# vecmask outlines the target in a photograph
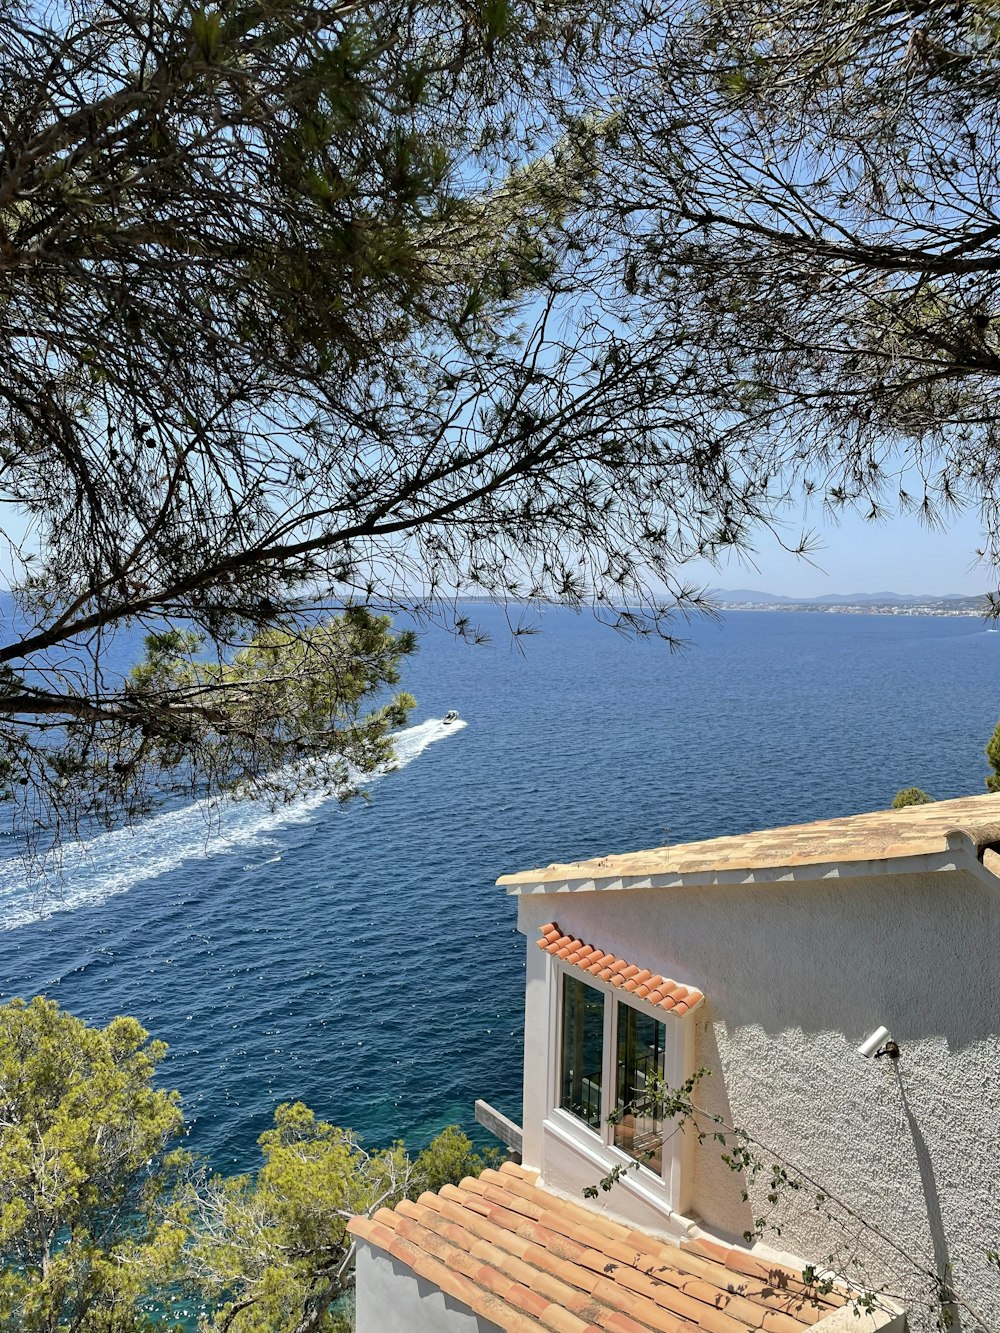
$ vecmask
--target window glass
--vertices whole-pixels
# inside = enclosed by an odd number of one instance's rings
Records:
[[[570,976],[563,976],[563,1014],[561,1076],[561,1107],[578,1117],[595,1130],[601,1129],[601,1084],[603,1049],[604,996],[592,987]]]
[[[662,1173],[663,1149],[663,1120],[656,1112],[654,1093],[658,1082],[663,1080],[666,1025],[655,1018],[626,1004],[618,1004],[616,1094],[617,1122],[614,1126],[614,1144],[658,1174]]]

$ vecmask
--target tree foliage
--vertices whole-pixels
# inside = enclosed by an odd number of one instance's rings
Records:
[[[415,700],[394,688],[400,680],[399,662],[416,646],[412,632],[392,632],[388,618],[351,606],[341,616],[260,631],[226,655],[217,648],[210,657],[205,635],[190,629],[160,627],[145,636],[143,658],[114,686],[87,700],[88,708],[60,724],[54,741],[43,723],[23,735],[16,753],[0,755],[2,794],[16,809],[24,829],[52,835],[86,817],[103,820],[140,813],[163,791],[199,791],[218,786],[290,799],[305,785],[323,785],[340,795],[348,793],[357,779],[392,760],[391,729],[404,723]],[[63,703],[36,686],[23,706],[45,717],[47,707],[59,713]]]
[[[129,808],[135,761],[203,760],[226,732],[224,779],[255,773],[262,760],[256,748],[232,743],[250,714],[273,743],[290,676],[242,681],[236,719],[219,704],[235,657],[301,633],[303,606],[398,605],[468,589],[624,602],[647,565],[686,602],[673,574],[677,552],[714,548],[725,502],[712,464],[694,465],[663,431],[664,390],[648,348],[624,329],[590,280],[601,242],[592,217],[608,103],[595,59],[607,42],[598,12],[571,4],[481,7],[283,0],[264,8],[238,0],[207,8],[126,2],[98,12],[75,1],[46,10],[15,3],[0,14],[0,75],[6,94],[0,134],[0,498],[16,596],[0,658],[0,742],[9,757],[7,793],[25,785],[21,825],[45,827],[79,813],[77,797],[102,787],[104,810]],[[150,661],[127,682],[108,674],[109,647],[120,628],[140,625],[153,637]],[[216,678],[162,672],[189,630],[202,635]],[[315,660],[338,649],[334,635],[309,640]]]
[[[0,653],[0,740],[23,824],[51,827],[103,782],[103,809],[129,808],[133,767],[206,770],[213,781],[239,781],[313,743],[277,721],[290,676],[230,679],[236,657],[301,634],[304,606],[445,607],[460,591],[588,602],[620,628],[671,634],[671,613],[701,606],[683,562],[749,546],[760,524],[780,528],[790,500],[804,492],[879,518],[897,506],[939,523],[964,498],[983,507],[989,556],[1000,552],[993,389],[998,360],[997,28],[991,6],[741,0],[646,7],[626,0],[426,5],[227,0],[213,8],[122,2],[99,12],[73,0],[50,10],[14,3],[0,14],[0,285],[0,493],[17,600]],[[199,632],[207,665],[164,679],[161,650],[127,683],[108,674],[108,645],[129,625],[155,636]],[[379,721],[344,738],[343,754],[379,741]],[[267,740],[262,751],[244,742],[250,716]],[[310,653],[338,652],[334,635],[311,642]],[[219,727],[223,694],[240,704]]]
[[[184,1130],[178,1095],[155,1087],[156,1071],[166,1051],[132,1018],[117,1018],[100,1030],[38,997],[27,1004],[19,999],[0,1007],[0,1325],[1,1333],[152,1333],[183,1291],[193,1291],[202,1306],[202,1326],[220,1333],[330,1333],[348,1325],[335,1303],[352,1288],[354,1249],[346,1230],[347,1218],[481,1171],[497,1154],[478,1155],[460,1129],[451,1125],[412,1159],[400,1144],[369,1152],[352,1132],[327,1124],[301,1103],[278,1106],[272,1127],[260,1136],[263,1162],[257,1174],[226,1178],[211,1173],[175,1144]]]
[[[348,1325],[337,1304],[353,1286],[354,1246],[345,1226],[352,1215],[363,1214],[480,1172],[497,1154],[477,1155],[466,1135],[452,1125],[412,1160],[401,1143],[370,1153],[353,1134],[320,1120],[302,1102],[278,1107],[273,1126],[259,1138],[265,1162],[255,1177],[208,1178],[191,1190],[190,1203],[196,1226],[183,1260],[182,1274],[216,1310],[205,1322],[216,1333],[330,1333]]]
[[[999,721],[985,749],[991,770],[985,780],[985,785],[990,792],[1000,792],[1000,723]]]
[[[863,0],[834,5],[788,0],[708,0],[692,5],[669,4],[649,24],[643,46],[622,48],[612,65],[620,108],[608,219],[634,298],[628,312],[661,330],[662,370],[674,383],[676,410],[690,413],[692,440],[729,458],[733,481],[770,481],[774,497],[802,487],[834,510],[853,503],[876,519],[901,506],[936,524],[964,497],[983,507],[989,555],[995,560],[1000,526],[996,413],[992,410],[1000,353],[998,337],[1000,246],[997,176],[1000,36],[992,3],[919,5]]]
[[[438,1191],[445,1183],[456,1183],[469,1176],[478,1177],[485,1168],[497,1169],[506,1158],[502,1149],[488,1149],[482,1153],[476,1151],[467,1135],[456,1125],[445,1127],[415,1159],[408,1189],[408,1197],[415,1199],[424,1191]]]
[[[133,1018],[117,1018],[100,1031],[61,1011],[54,1002],[36,997],[29,1005],[16,1000],[0,1008],[0,1328],[6,1333],[50,1333],[71,1328],[86,1333],[133,1333],[150,1326],[143,1312],[150,1275],[175,1262],[184,1232],[166,1206],[168,1193],[187,1157],[173,1145],[183,1126],[177,1095],[153,1088],[152,1079],[166,1047],[153,1041]]]
[[[352,1134],[320,1120],[302,1103],[278,1107],[273,1127],[260,1137],[264,1163],[256,1177],[209,1178],[192,1193],[191,1204],[197,1219],[193,1240],[185,1256],[185,1275],[219,1311],[209,1322],[222,1333],[271,1333],[277,1329],[305,1333],[329,1327],[329,1305],[351,1287],[353,1248],[345,1227],[350,1217],[396,1201],[406,1193],[411,1165],[401,1145],[370,1155]]]
[[[935,799],[923,790],[915,786],[911,786],[899,790],[893,799],[891,808],[896,809],[902,808],[907,806],[934,803]]]

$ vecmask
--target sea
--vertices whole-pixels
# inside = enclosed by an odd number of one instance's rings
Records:
[[[224,1172],[251,1170],[259,1163],[258,1138],[281,1101],[304,1100],[324,1119],[352,1128],[374,1147],[399,1138],[416,1150],[453,1122],[484,1143],[472,1112],[477,1097],[519,1119],[525,941],[515,931],[516,903],[494,884],[499,874],[536,865],[881,808],[901,786],[918,785],[939,799],[983,791],[986,744],[1000,713],[1000,636],[977,619],[800,612],[731,612],[685,625],[686,649],[624,638],[590,616],[559,608],[517,610],[514,622],[537,633],[511,638],[509,615],[490,605],[465,608],[489,639],[475,646],[426,626],[402,683],[419,701],[411,722],[397,737],[395,767],[374,775],[348,804],[318,797],[276,809],[258,802],[179,805],[135,826],[65,847],[60,871],[30,882],[12,846],[0,866],[0,998],[45,994],[94,1025],[130,1013],[170,1046],[160,1082],[181,1091],[191,1146]],[[441,724],[449,709],[459,710],[461,724]]]

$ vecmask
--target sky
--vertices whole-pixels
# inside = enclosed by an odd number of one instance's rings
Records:
[[[1000,570],[991,571],[975,560],[982,533],[974,510],[951,518],[947,532],[929,531],[913,516],[902,516],[874,525],[850,513],[834,524],[818,505],[789,516],[782,537],[792,547],[805,527],[818,537],[819,547],[808,560],[789,554],[774,537],[762,531],[750,563],[729,562],[718,569],[703,561],[684,567],[685,578],[707,588],[746,589],[803,598],[834,594],[882,592],[940,595],[950,593],[977,595],[1000,586]],[[20,538],[25,524],[6,506],[0,506],[0,525]],[[0,548],[0,584],[9,579],[12,565],[6,551]]]
[[[789,520],[783,539],[793,546],[803,526],[818,536],[820,547],[810,558],[811,563],[787,553],[775,539],[762,532],[752,565],[731,562],[716,570],[704,561],[689,567],[690,577],[707,586],[730,589],[749,589],[796,597],[888,591],[906,594],[981,594],[1000,585],[1000,571],[992,571],[976,561],[976,551],[981,541],[981,526],[974,510],[951,518],[947,532],[929,531],[914,516],[900,516],[879,524],[868,523],[856,515],[847,515],[836,524],[815,508]]]

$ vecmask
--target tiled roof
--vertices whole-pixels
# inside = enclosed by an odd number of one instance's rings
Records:
[[[525,1333],[542,1327],[558,1333],[687,1333],[688,1329],[705,1333],[799,1333],[846,1304],[842,1292],[817,1297],[794,1270],[759,1260],[744,1250],[698,1241],[674,1245],[629,1228],[579,1204],[567,1202],[539,1187],[535,1173],[508,1163],[498,1171],[486,1170],[482,1175],[379,1211],[372,1218],[354,1217],[348,1227],[354,1236],[387,1252],[453,1298],[510,1333]]]
[[[698,1007],[704,1000],[703,992],[652,973],[603,950],[562,933],[556,923],[550,923],[541,927],[541,938],[536,942],[543,950],[597,978],[636,995],[653,1006],[681,1017]]]
[[[767,879],[815,866],[814,874],[837,874],[837,867],[891,871],[895,860],[958,851],[967,861],[982,860],[990,870],[1000,875],[1000,859],[991,846],[1000,843],[1000,794],[988,794],[820,821],[544,867],[502,876],[497,883],[520,889],[574,882],[651,881],[661,884]]]

